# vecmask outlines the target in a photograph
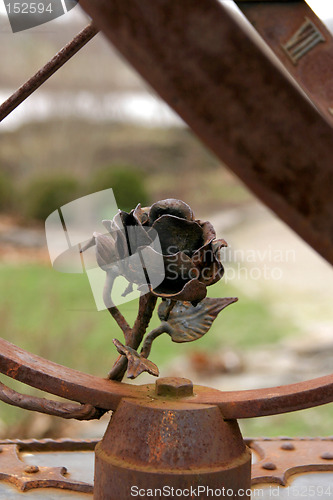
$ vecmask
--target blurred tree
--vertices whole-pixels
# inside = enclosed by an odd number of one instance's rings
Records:
[[[80,195],[79,189],[80,185],[79,181],[73,176],[64,173],[53,176],[39,176],[30,180],[25,189],[21,209],[23,212],[24,217],[31,218],[37,220],[45,220],[53,211],[76,198]]]
[[[94,192],[110,188],[112,188],[119,208],[126,211],[129,211],[139,203],[143,206],[150,204],[150,199],[143,180],[144,173],[139,170],[127,165],[122,166],[118,165],[114,166],[112,165],[98,170],[93,176],[90,183],[89,188]]]
[[[9,212],[13,205],[13,199],[15,194],[14,190],[14,186],[12,181],[8,174],[0,171],[0,211],[5,212]]]

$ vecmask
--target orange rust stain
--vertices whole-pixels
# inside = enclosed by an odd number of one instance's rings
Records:
[[[152,427],[152,432],[148,433],[149,462],[160,463],[165,449],[167,447],[174,442],[174,433],[177,431],[178,425],[175,419],[175,414],[171,411],[167,411],[163,413],[159,424]]]

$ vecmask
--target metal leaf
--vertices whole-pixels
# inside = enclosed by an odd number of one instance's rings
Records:
[[[139,376],[142,372],[147,372],[154,376],[159,377],[159,370],[157,366],[152,362],[144,357],[139,355],[136,350],[128,346],[124,346],[121,342],[116,339],[113,339],[113,343],[116,347],[119,353],[126,356],[128,360],[127,377],[133,379]]]
[[[217,316],[224,308],[238,300],[237,298],[204,298],[198,305],[194,306],[190,303],[177,301],[176,305],[172,309],[166,322],[166,328],[167,332],[171,337],[173,342],[178,342],[178,343],[194,341],[200,338],[208,332],[213,322]],[[162,301],[158,313],[162,320],[165,305]]]

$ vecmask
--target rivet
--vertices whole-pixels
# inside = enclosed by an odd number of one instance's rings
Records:
[[[281,449],[284,450],[290,451],[295,450],[295,448],[294,444],[290,443],[286,443],[282,445],[281,444]]]
[[[34,465],[30,465],[28,466],[23,470],[27,473],[31,474],[39,472],[39,467]]]
[[[320,458],[324,459],[325,460],[333,460],[333,453],[327,452],[326,452],[322,454]]]
[[[266,470],[275,470],[277,468],[275,464],[271,462],[267,462],[262,465],[262,468]]]

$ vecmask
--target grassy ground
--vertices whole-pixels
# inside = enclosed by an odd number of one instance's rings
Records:
[[[2,286],[1,309],[3,337],[43,356],[50,356],[54,361],[101,375],[108,370],[114,356],[114,350],[111,339],[118,334],[117,327],[107,311],[97,312],[86,275],[60,274],[50,268],[38,265],[0,266],[0,278]],[[198,342],[204,342],[205,346],[214,349],[222,340],[232,347],[249,348],[267,341],[271,343],[295,331],[295,327],[288,325],[286,320],[275,321],[269,328],[270,334],[263,336],[272,317],[267,304],[243,297],[236,305],[231,306],[216,320],[207,336]],[[231,285],[220,282],[209,290],[211,296],[233,296],[238,293]],[[158,363],[165,363],[174,350],[175,344],[170,343],[170,349],[155,347],[154,357]],[[137,301],[132,301],[119,307],[130,323],[134,321],[136,315]],[[175,347],[187,349],[191,344],[185,344]],[[157,326],[158,318],[153,318],[152,327]],[[155,345],[161,344],[161,339]]]

